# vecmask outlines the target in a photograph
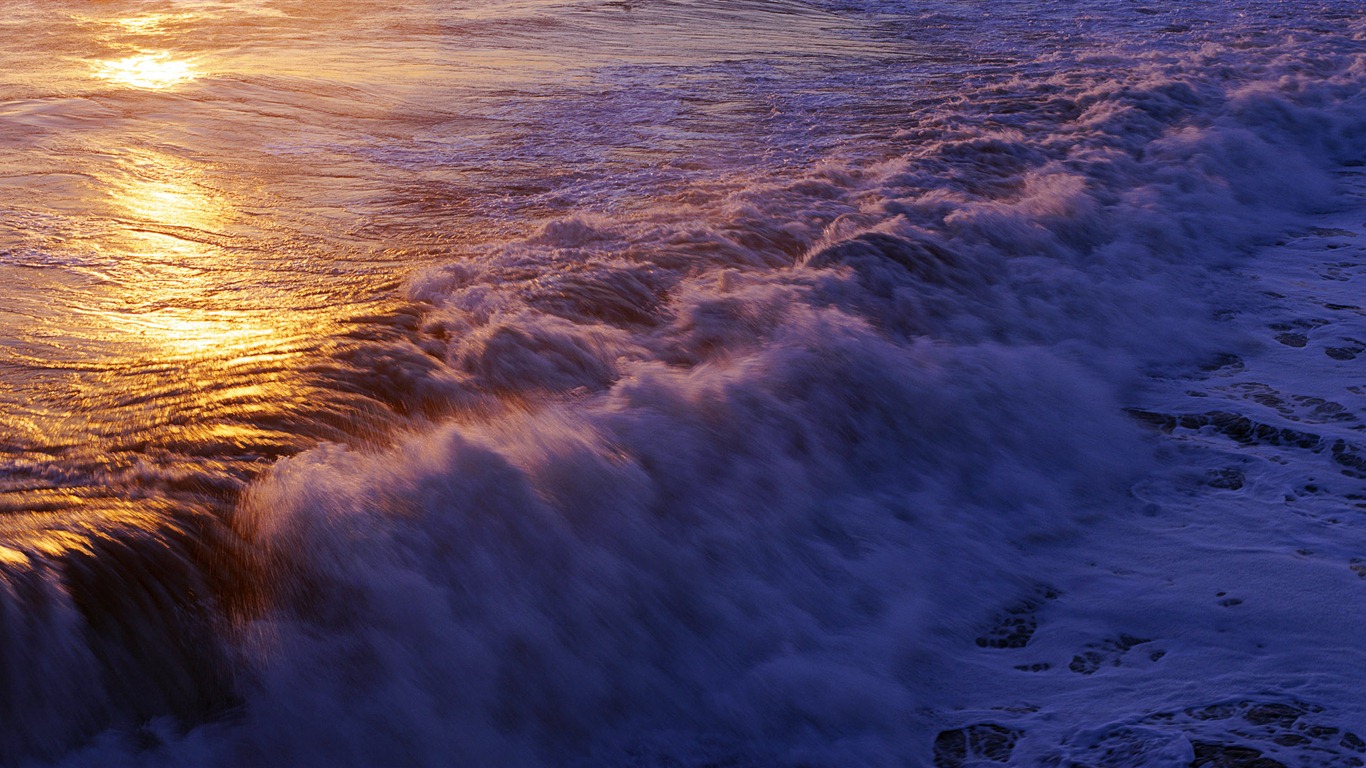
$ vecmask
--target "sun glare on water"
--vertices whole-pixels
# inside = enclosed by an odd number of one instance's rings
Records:
[[[114,19],[112,23],[127,33],[136,34],[156,34],[165,32],[168,25],[177,22],[193,21],[196,16],[192,13],[169,14],[165,13],[154,13],[138,16]]]
[[[167,53],[137,55],[115,60],[103,62],[99,65],[98,75],[105,80],[130,87],[153,90],[163,90],[195,79],[197,74],[189,62],[171,59]]]

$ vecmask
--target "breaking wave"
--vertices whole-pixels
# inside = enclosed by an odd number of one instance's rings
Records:
[[[1331,170],[1366,149],[1361,46],[1309,58],[1290,40],[1263,53],[1221,46],[1159,57],[1101,51],[981,87],[909,122],[910,153],[866,167],[830,164],[788,179],[775,176],[699,203],[623,220],[583,215],[550,222],[536,236],[413,278],[408,292],[424,308],[416,335],[393,355],[395,383],[429,417],[391,447],[366,452],[325,446],[284,461],[248,494],[236,526],[259,561],[267,597],[240,646],[251,672],[239,749],[253,764],[573,764],[900,765],[925,749],[936,729],[925,711],[946,695],[926,687],[958,663],[956,639],[999,602],[1029,588],[1015,554],[1036,541],[1063,538],[1128,504],[1124,491],[1154,459],[1120,406],[1146,373],[1184,370],[1237,343],[1216,320],[1210,294],[1237,288],[1227,271],[1245,250],[1332,198]]]
[[[154,718],[131,738],[109,730],[71,763],[158,762],[270,765],[903,765],[931,752],[963,645],[995,607],[1040,589],[1022,564],[1030,548],[1079,536],[1090,524],[1132,508],[1131,486],[1161,460],[1125,408],[1152,375],[1179,375],[1244,342],[1217,317],[1218,294],[1248,290],[1235,268],[1248,250],[1334,200],[1334,171],[1366,153],[1366,45],[1360,23],[1314,37],[1259,32],[1159,54],[1108,46],[1045,59],[934,94],[896,132],[901,153],[712,179],[693,193],[622,216],[583,213],[550,220],[533,235],[412,276],[405,291],[415,308],[405,334],[348,351],[350,364],[405,420],[370,448],[327,444],[282,460],[246,491],[229,519],[236,572],[226,603],[220,663],[187,689],[230,692],[207,701],[150,703],[151,712],[200,713],[192,729]],[[8,723],[10,753],[52,752],[63,707],[43,705]],[[7,660],[11,688],[42,677],[53,692],[100,690],[81,658],[55,669]],[[21,646],[48,630],[8,620]]]

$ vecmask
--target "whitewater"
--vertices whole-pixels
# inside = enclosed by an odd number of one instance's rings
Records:
[[[892,2],[888,0],[417,0],[401,5],[356,0],[15,0],[0,23],[0,765],[86,766],[935,766],[1363,766],[1366,754],[1366,22],[1359,2]]]

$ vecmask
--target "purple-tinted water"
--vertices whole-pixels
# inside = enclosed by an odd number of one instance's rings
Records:
[[[0,763],[50,759],[73,765],[1117,765],[1360,765],[1364,556],[1360,506],[1366,495],[1362,304],[1366,43],[1358,3],[602,2],[118,2],[10,2],[0,23],[0,506],[0,633]]]

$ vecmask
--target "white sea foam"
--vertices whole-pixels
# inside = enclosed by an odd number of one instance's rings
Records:
[[[1262,52],[1215,45],[1184,53],[1136,55],[1115,49],[1056,60],[965,94],[913,128],[925,137],[904,157],[866,167],[834,165],[737,189],[724,199],[622,219],[582,217],[554,221],[533,237],[413,279],[410,295],[429,306],[417,345],[443,364],[405,373],[424,398],[449,398],[452,413],[370,453],[327,446],[284,461],[248,494],[239,524],[269,577],[267,613],[243,628],[246,709],[228,739],[251,764],[615,764],[898,765],[978,759],[1063,764],[1104,753],[1125,766],[1181,763],[1258,720],[1254,707],[1298,698],[1325,707],[1266,721],[1349,723],[1361,715],[1331,675],[1360,675],[1362,659],[1312,657],[1362,630],[1336,606],[1295,607],[1294,590],[1262,591],[1279,577],[1314,595],[1345,602],[1342,574],[1315,577],[1262,553],[1288,542],[1256,536],[1280,510],[1199,503],[1179,515],[1141,490],[1182,474],[1183,454],[1149,440],[1121,406],[1144,404],[1152,372],[1176,373],[1248,344],[1247,329],[1215,318],[1246,285],[1247,250],[1333,200],[1332,167],[1362,156],[1362,62],[1354,41],[1288,39]],[[1242,591],[1264,596],[1253,621],[1207,618],[1204,599]],[[1338,735],[1322,760],[1347,760]],[[1170,563],[1207,556],[1213,571]]]

